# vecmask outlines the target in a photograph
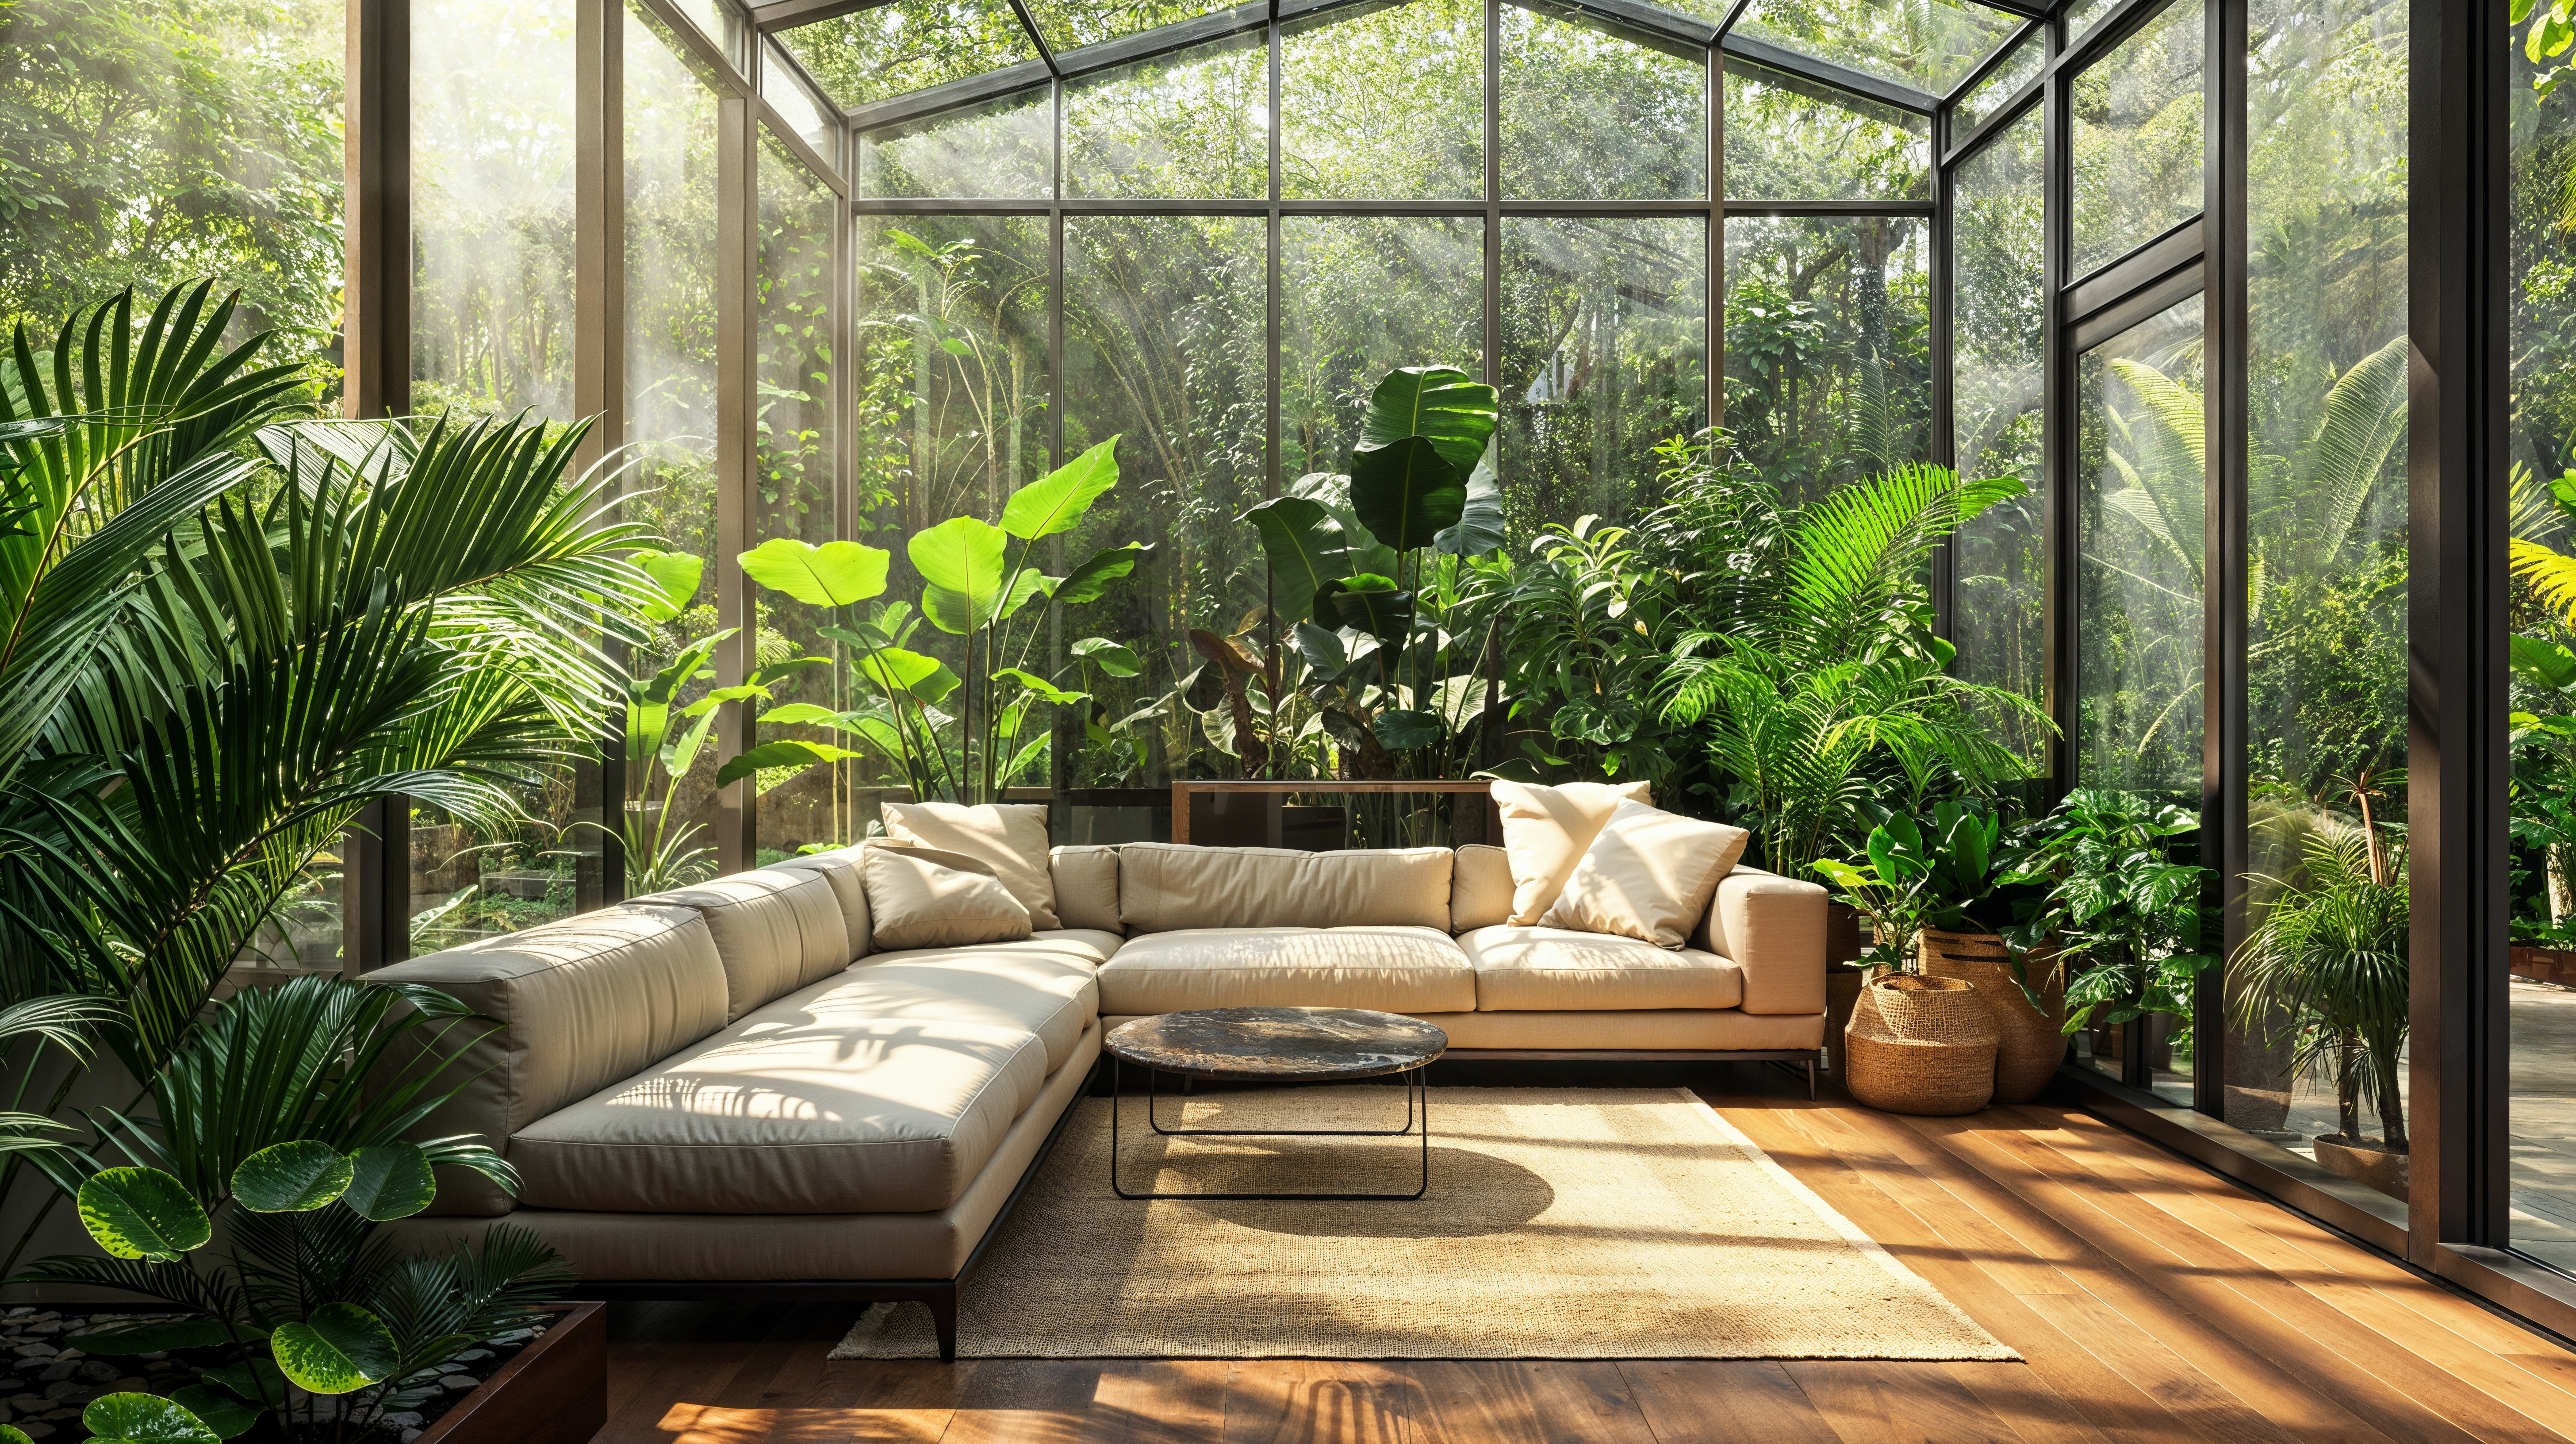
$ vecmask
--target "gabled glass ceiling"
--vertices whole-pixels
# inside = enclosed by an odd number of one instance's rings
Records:
[[[2024,23],[2019,16],[1980,5],[1939,0],[1753,0],[1732,31],[1939,95],[1945,95]]]
[[[1041,57],[1007,0],[898,0],[776,33],[776,37],[839,105],[847,108],[986,73]]]
[[[775,36],[842,107],[860,106],[1044,58],[1009,0],[893,0],[830,18],[777,31]],[[2019,16],[1967,0],[1753,0],[1735,22],[1733,33],[1934,95],[1945,95],[2024,23]],[[1232,0],[1024,0],[1030,19],[1052,52],[1074,51],[1180,23],[1229,7]],[[1649,0],[1659,8],[1710,22],[1723,22],[1733,0]],[[1348,19],[1388,7],[1359,0],[1348,7]]]

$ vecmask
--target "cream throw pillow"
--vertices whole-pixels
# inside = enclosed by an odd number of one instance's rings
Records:
[[[1052,878],[1046,806],[1033,804],[963,806],[950,803],[883,803],[881,813],[889,835],[898,842],[965,855],[983,862],[1028,912],[1032,928],[1046,932],[1060,929]]]
[[[870,845],[864,850],[863,875],[873,926],[872,953],[957,946],[1030,937],[1033,929],[1029,912],[979,858],[918,847]]]
[[[1574,783],[1554,787],[1497,780],[1489,785],[1502,819],[1504,847],[1509,857],[1513,886],[1509,923],[1516,926],[1534,926],[1554,901],[1596,835],[1623,803],[1652,804],[1649,784]]]
[[[1631,801],[1618,806],[1572,871],[1558,897],[1538,925],[1634,938],[1665,949],[1681,949],[1710,907],[1718,883],[1742,855],[1750,836],[1746,830],[1721,824],[1697,821]]]

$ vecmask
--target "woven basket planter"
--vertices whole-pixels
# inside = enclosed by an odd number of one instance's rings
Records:
[[[1864,988],[1846,1033],[1847,1087],[1858,1102],[1881,1111],[1926,1116],[1969,1114],[1986,1106],[1993,1096],[1999,1031],[1991,1011],[1973,984],[1960,979],[1901,974],[1878,979]]]
[[[1967,980],[1989,1007],[1999,1033],[1994,1101],[2010,1105],[2037,1099],[2064,1059],[2068,1044],[2061,1030],[2064,1017],[2064,974],[2051,951],[2034,952],[2025,962],[2034,985],[2047,1007],[2034,1009],[2014,974],[2002,938],[1992,934],[1958,934],[1925,929],[1919,940],[1919,967],[1925,975]]]

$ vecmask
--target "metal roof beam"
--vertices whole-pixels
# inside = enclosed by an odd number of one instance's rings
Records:
[[[913,120],[969,107],[1047,85],[1053,73],[1043,60],[1027,60],[980,75],[968,77],[851,109],[848,113],[853,128],[862,131],[878,130]]]
[[[1721,38],[1721,48],[1728,54],[1929,117],[1942,102],[1940,96],[1748,36],[1730,33]]]
[[[781,29],[823,21],[892,2],[892,0],[771,0],[771,3],[750,6],[749,14],[753,27],[762,34]]]

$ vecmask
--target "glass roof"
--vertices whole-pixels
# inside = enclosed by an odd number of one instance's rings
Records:
[[[1735,32],[1939,95],[1947,93],[2023,23],[2020,17],[1980,5],[1939,0],[1754,0],[1733,28]]]
[[[896,0],[887,4],[776,32],[777,38],[840,106],[852,107],[1041,58],[1007,0]]]
[[[1190,19],[1224,7],[1232,0],[1026,0],[1029,12],[1049,46],[1060,51],[1101,43]]]

